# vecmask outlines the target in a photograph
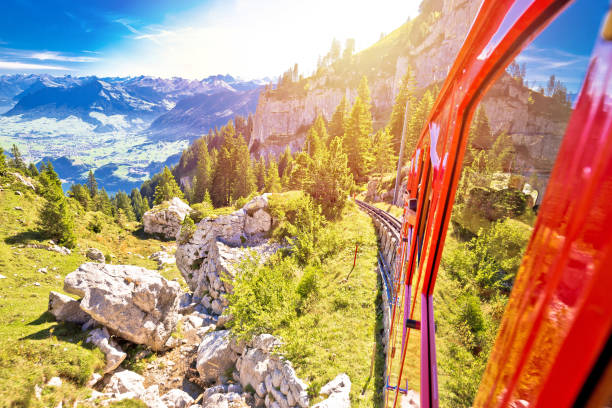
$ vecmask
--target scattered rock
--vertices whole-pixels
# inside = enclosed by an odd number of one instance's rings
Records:
[[[328,398],[313,406],[313,408],[350,408],[350,396],[351,382],[349,377],[344,373],[339,375],[320,389],[320,395],[326,396]]]
[[[88,321],[91,317],[81,309],[78,301],[66,295],[53,291],[49,293],[48,311],[59,321],[66,321],[81,325]]]
[[[48,268],[44,267],[45,268],[41,268],[37,270],[37,272],[45,274],[48,272]]]
[[[232,341],[228,330],[222,330],[206,334],[198,348],[197,362],[196,366],[199,374],[204,381],[213,381],[225,374],[225,372],[233,367],[238,357],[236,353],[232,350],[231,343]]]
[[[146,212],[143,216],[144,231],[149,234],[158,234],[168,239],[175,239],[181,227],[181,225],[186,216],[191,212],[191,207],[176,196],[171,200],[163,203]]]
[[[16,178],[17,181],[27,187],[33,190],[35,189],[34,184],[33,186],[33,181],[31,178],[27,177],[24,176],[19,173],[15,172],[9,172],[9,174]],[[18,195],[22,195],[20,191]]]
[[[161,401],[169,408],[187,408],[191,406],[194,400],[190,395],[183,391],[178,389],[174,389],[161,396]]]
[[[42,285],[38,282],[34,282],[33,285],[38,287]]]
[[[103,253],[99,249],[95,248],[89,248],[86,253],[87,258],[96,262],[104,263],[105,261],[105,257]]]
[[[101,374],[94,372],[92,375],[91,379],[87,382],[86,386],[91,388],[97,384],[103,377]]]
[[[15,194],[19,196],[23,196],[23,193],[20,191],[15,191]]]
[[[104,388],[105,392],[121,394],[132,392],[137,398],[145,393],[144,382],[144,377],[134,372],[127,370],[117,370],[110,378],[107,384]]]
[[[83,297],[80,307],[99,323],[111,329],[121,337],[134,343],[146,345],[157,351],[163,349],[177,324],[180,295],[181,291],[178,283],[168,281],[156,272],[140,267],[125,265],[114,265],[91,263],[86,263],[65,277],[64,291]]]
[[[55,376],[57,377],[53,377],[47,382],[46,386],[59,388],[62,384],[62,380],[59,377]]]
[[[106,365],[104,369],[105,374],[114,370],[120,365],[127,355],[123,352],[121,348],[110,336],[106,328],[104,327],[93,330],[87,337],[86,342],[89,342],[95,345],[105,354],[106,360]]]
[[[0,274],[0,279],[7,279],[6,276]]]
[[[22,208],[23,207],[18,206],[14,207],[14,210],[19,211],[24,211],[24,209]]]
[[[148,258],[155,260],[158,264],[158,269],[162,269],[166,264],[174,264],[176,261],[175,257],[171,255],[164,251],[159,251],[154,253]]]

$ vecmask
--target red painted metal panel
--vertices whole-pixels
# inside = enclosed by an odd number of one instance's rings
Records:
[[[583,88],[566,132],[531,241],[520,269],[475,406],[506,406],[519,401],[530,406],[561,407],[572,405],[611,333],[612,327],[612,236],[612,223],[612,43],[600,39],[596,47]]]

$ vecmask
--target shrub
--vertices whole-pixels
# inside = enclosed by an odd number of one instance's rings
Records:
[[[257,259],[250,258],[246,259],[239,265],[237,275],[233,283],[233,291],[228,297],[229,302],[228,313],[235,317],[227,324],[239,338],[247,340],[256,335],[272,331],[286,324],[296,316],[296,304],[297,298],[293,281],[297,267],[294,261],[290,258],[273,257],[269,263],[265,265],[260,264]]]
[[[179,236],[177,240],[179,244],[183,244],[189,241],[193,236],[196,230],[196,227],[194,221],[188,214],[183,221],[181,225]]]
[[[319,289],[319,271],[313,266],[307,266],[297,286],[296,291],[300,297],[300,298],[305,299],[312,295],[316,294]]]

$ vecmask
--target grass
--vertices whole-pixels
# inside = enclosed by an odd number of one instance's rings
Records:
[[[299,376],[309,382],[311,395],[318,395],[319,388],[341,373],[347,373],[352,381],[351,404],[356,407],[377,406],[381,403],[382,375],[384,360],[378,336],[382,328],[382,316],[380,290],[377,280],[376,262],[377,246],[376,237],[371,219],[350,202],[343,212],[342,219],[327,225],[328,232],[340,239],[334,245],[340,250],[323,261],[318,296],[311,300],[306,311],[277,332],[285,343],[282,350],[293,363]],[[345,279],[351,270],[356,243],[360,245],[356,265],[347,282]],[[376,344],[374,375],[370,378],[372,355]]]
[[[83,386],[89,379],[92,373],[104,367],[104,357],[100,351],[83,344],[85,334],[76,325],[58,323],[47,311],[48,295],[50,291],[62,291],[64,277],[87,260],[84,255],[88,247],[95,247],[112,256],[112,263],[133,264],[156,270],[156,263],[147,257],[161,248],[162,242],[144,237],[132,224],[126,229],[121,228],[108,219],[100,233],[96,234],[86,229],[92,213],[81,214],[76,217],[78,246],[70,255],[62,255],[42,249],[20,248],[23,243],[46,243],[36,230],[37,212],[43,201],[33,192],[18,184],[8,187],[6,179],[1,181],[5,189],[0,194],[0,273],[7,279],[0,279],[0,407],[40,407],[55,406],[61,401],[71,406],[75,400],[85,398],[90,391]],[[36,399],[33,392],[35,385],[43,386],[52,376],[60,376],[64,383],[57,389],[47,388],[43,389],[41,401]],[[181,276],[174,265],[160,272],[167,278],[175,278]],[[23,197],[16,195],[15,190],[25,193]],[[46,273],[37,272],[42,268],[48,268]],[[22,206],[23,211],[14,209]]]

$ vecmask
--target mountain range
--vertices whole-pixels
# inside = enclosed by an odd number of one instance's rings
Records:
[[[261,89],[271,79],[245,81],[228,75],[216,75],[200,80],[177,78],[166,79],[143,76],[98,78],[94,76],[85,77],[17,74],[0,76],[0,146],[7,150],[14,142],[29,161],[40,162],[43,158],[55,164],[66,188],[72,183],[81,182],[89,169],[95,170],[99,183],[110,191],[125,190],[136,186],[167,164],[175,164],[182,151],[189,143],[215,126],[221,126],[236,115],[247,116],[255,111]]]

